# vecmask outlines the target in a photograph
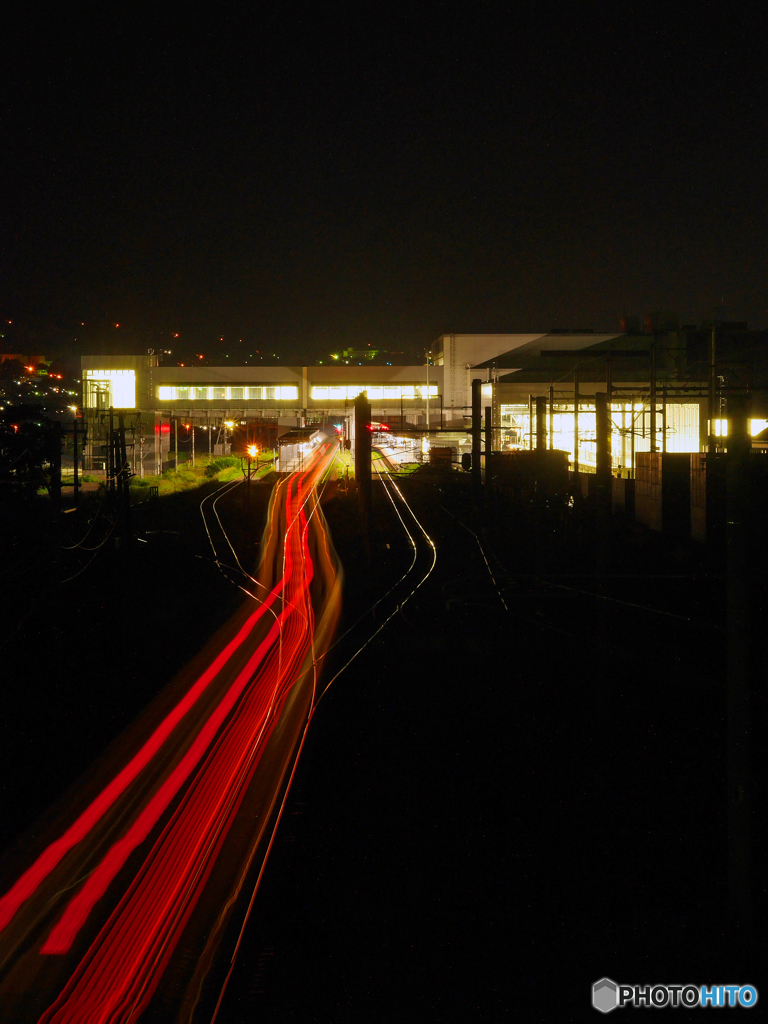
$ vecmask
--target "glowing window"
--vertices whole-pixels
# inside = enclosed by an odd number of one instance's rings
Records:
[[[182,386],[176,388],[176,395],[177,399],[182,400],[189,400],[190,395],[190,391],[189,387],[180,387]]]
[[[159,386],[158,391],[158,397],[161,401],[164,400],[172,400],[174,397],[174,388],[171,386]]]
[[[397,398],[401,397],[401,391],[400,387],[390,386],[384,386],[384,398]]]
[[[226,400],[226,388],[214,386],[212,390],[213,390],[213,400]]]
[[[85,370],[86,388],[91,381],[95,385],[102,385],[97,389],[102,392],[109,392],[103,396],[105,404],[117,408],[131,409],[136,407],[136,374],[134,370]]]
[[[401,394],[403,398],[415,398],[415,386],[403,386],[401,389]]]
[[[191,398],[194,400],[204,400],[208,398],[208,388],[199,386],[191,389]]]
[[[311,390],[311,395],[312,399],[319,400],[327,399],[329,396],[329,388],[321,386],[313,386]]]
[[[298,398],[298,387],[294,385],[289,386],[282,386],[279,390],[279,397],[284,400],[294,400]]]
[[[275,387],[266,387],[265,390],[267,399],[274,399],[276,396],[276,391]]]
[[[379,399],[383,398],[383,394],[384,390],[382,386],[371,386],[366,389],[368,394],[368,398],[372,400],[375,399]]]
[[[261,400],[264,396],[264,387],[249,387],[249,398],[253,400]]]
[[[233,400],[243,400],[244,395],[244,391],[243,387],[231,387],[230,390],[230,398]]]
[[[334,399],[345,399],[347,396],[347,388],[342,386],[329,386],[329,398]]]

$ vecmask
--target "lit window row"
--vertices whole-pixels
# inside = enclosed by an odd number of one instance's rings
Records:
[[[764,431],[768,425],[768,420],[764,419],[750,419],[749,423],[750,435],[754,437]],[[728,419],[714,419],[714,428],[713,432],[715,436],[724,437],[728,435]]]
[[[427,385],[330,385],[328,386],[311,386],[310,391],[310,398],[314,400],[352,400],[365,391],[369,400],[390,399],[410,399],[427,397]],[[429,397],[438,397],[438,385],[429,385]]]
[[[294,385],[262,386],[231,386],[215,385],[211,386],[161,385],[158,389],[158,398],[162,401],[210,401],[233,402],[249,400],[298,400],[298,387]]]

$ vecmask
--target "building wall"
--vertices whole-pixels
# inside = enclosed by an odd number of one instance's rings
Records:
[[[479,363],[486,362],[509,351],[528,344],[544,336],[540,334],[443,334],[432,345],[433,360],[438,367],[442,367],[444,374],[444,405],[447,417],[457,424],[463,423],[464,417],[471,409],[471,379],[490,380],[490,372],[485,369],[472,369]]]
[[[644,397],[637,393],[643,389],[635,382],[635,395],[631,394],[632,385],[616,381],[614,386],[621,391],[613,395],[611,404],[613,469],[618,470],[633,470],[632,451],[636,455],[650,450],[650,407],[646,385]],[[535,411],[532,419],[528,411],[536,397],[548,397],[549,389],[537,384],[498,384],[488,385],[493,388],[494,435],[499,447],[529,447],[531,435],[535,435]],[[664,414],[661,393],[658,393],[656,409],[656,436],[658,449],[673,453],[695,452],[700,449],[701,419],[706,420],[706,400],[686,394],[668,395]],[[579,443],[579,465],[590,472],[596,464],[594,395],[605,392],[605,382],[580,382]],[[553,389],[554,409],[552,417],[552,447],[569,452],[571,462],[575,457],[573,383],[563,382]],[[546,426],[548,447],[550,418],[547,401]]]
[[[320,367],[250,366],[152,366],[147,356],[82,357],[83,379],[101,374],[105,386],[109,384],[110,376],[121,371],[135,372],[136,377],[135,402],[122,408],[170,411],[181,409],[227,413],[233,410],[244,409],[253,411],[275,409],[298,415],[303,411],[324,410],[341,413],[359,388],[389,386],[398,393],[387,400],[383,396],[374,400],[377,405],[399,410],[401,395],[407,400],[424,402],[424,390],[429,382],[431,399],[439,409],[443,390],[443,371],[441,367],[411,366],[324,366]],[[252,398],[248,392],[251,387],[292,389],[291,397]],[[223,389],[222,395],[195,396],[194,388]],[[329,389],[323,396],[312,395],[315,388]],[[232,397],[232,388],[244,390],[242,396]],[[178,395],[178,388],[189,389],[181,399]],[[113,387],[108,393],[113,398],[117,389]],[[337,392],[332,398],[331,389]]]

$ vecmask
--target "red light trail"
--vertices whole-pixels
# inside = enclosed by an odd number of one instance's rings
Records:
[[[317,667],[331,641],[340,610],[340,577],[315,490],[335,456],[336,446],[326,445],[313,454],[303,471],[280,481],[274,490],[264,540],[258,583],[265,598],[252,613],[249,605],[231,626],[233,634],[150,734],[83,812],[41,853],[0,900],[0,964],[11,966],[0,990],[4,1005],[18,998],[19,1020],[79,1024],[112,1024],[136,1020],[149,1003],[186,928],[198,913],[197,931],[208,938],[197,989],[203,981],[212,936],[219,935],[234,898],[221,900],[225,910],[197,909],[206,886],[219,861],[234,860],[241,848],[246,851],[245,863],[218,873],[239,891],[254,857],[267,854],[276,809],[284,795],[316,697]],[[258,825],[253,835],[237,821],[245,803]],[[194,1007],[196,996],[184,993],[181,998]]]

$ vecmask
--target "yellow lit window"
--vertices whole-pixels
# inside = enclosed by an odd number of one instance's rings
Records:
[[[134,409],[136,402],[136,374],[134,370],[85,370],[85,379],[101,386],[98,390],[105,391],[104,385],[108,385],[108,395],[103,396],[106,404],[118,409]]]

